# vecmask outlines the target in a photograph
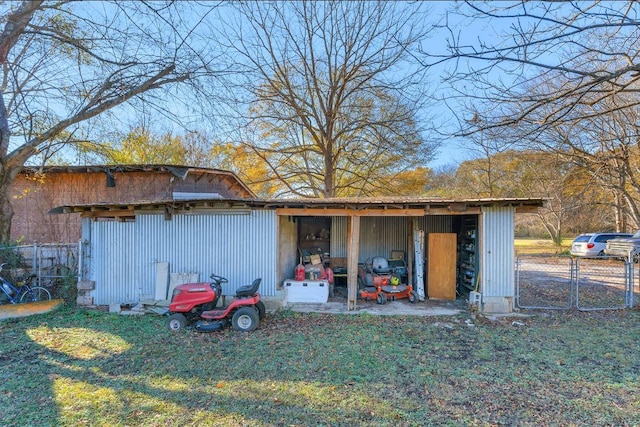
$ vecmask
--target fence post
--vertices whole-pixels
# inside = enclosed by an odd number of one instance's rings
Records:
[[[627,260],[627,290],[626,288],[627,296],[627,302],[629,308],[633,308],[633,300],[634,296],[633,283],[633,279],[634,259],[636,258],[636,254],[635,249],[631,248],[629,252]]]
[[[84,257],[83,252],[83,241],[81,238],[78,242],[78,282],[84,281],[83,272]]]
[[[37,241],[34,241],[33,245],[32,256],[32,274],[39,278],[38,269],[37,270],[38,264],[38,259],[37,261],[38,255],[38,246]]]
[[[629,299],[628,297],[629,304],[629,308],[632,309],[634,308],[634,265],[633,258],[631,262],[629,265],[628,283],[629,283],[628,287],[628,291]]]

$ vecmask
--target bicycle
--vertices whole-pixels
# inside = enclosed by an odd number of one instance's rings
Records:
[[[16,286],[0,275],[0,288],[11,304],[33,302],[51,300],[51,294],[46,288],[39,286],[35,286],[33,287],[28,284],[28,280],[25,280],[21,286]],[[6,264],[6,263],[2,263],[0,266],[0,273]]]

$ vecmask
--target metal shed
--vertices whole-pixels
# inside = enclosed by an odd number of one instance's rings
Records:
[[[512,310],[514,293],[514,220],[516,212],[532,213],[543,205],[543,200],[526,198],[456,199],[394,197],[390,198],[173,200],[164,202],[150,202],[64,206],[54,209],[52,213],[79,212],[83,218],[82,236],[83,248],[79,288],[86,288],[80,303],[101,305],[136,301],[154,296],[159,274],[195,274],[200,281],[206,281],[211,272],[230,278],[230,288],[224,292],[232,295],[235,288],[250,283],[255,277],[262,277],[261,295],[276,302],[282,299],[282,282],[291,276],[300,256],[301,224],[317,221],[330,226],[331,237],[326,250],[331,253],[332,263],[340,263],[346,269],[347,305],[350,310],[357,306],[357,264],[375,254],[396,251],[407,254],[408,261],[412,262],[416,232],[425,235],[426,270],[435,269],[446,261],[456,267],[457,288],[481,292],[484,311],[507,312]],[[430,237],[448,234],[456,244],[454,249],[442,254],[431,247]],[[473,253],[470,258],[462,257],[466,252]]]

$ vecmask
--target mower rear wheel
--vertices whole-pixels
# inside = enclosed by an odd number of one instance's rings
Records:
[[[177,331],[182,329],[186,327],[187,323],[187,319],[183,314],[179,313],[173,313],[167,318],[166,324],[167,328],[173,331]]]
[[[386,303],[387,301],[387,296],[383,293],[381,292],[377,294],[376,300],[377,304],[381,304],[382,305]]]
[[[256,308],[258,309],[259,317],[260,320],[263,320],[265,316],[266,310],[265,304],[261,301],[258,301],[257,305],[256,303]]]
[[[232,321],[232,325],[235,330],[245,332],[249,332],[255,330],[258,326],[260,320],[259,313],[257,309],[253,307],[241,307],[233,314]]]
[[[416,303],[418,300],[418,296],[416,292],[412,290],[410,293],[408,298],[409,298],[410,303]]]

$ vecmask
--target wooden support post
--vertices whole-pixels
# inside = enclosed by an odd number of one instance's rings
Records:
[[[360,224],[360,216],[351,216],[348,218],[347,231],[347,310],[355,310],[356,306],[358,286],[357,280],[358,270],[359,248]]]

